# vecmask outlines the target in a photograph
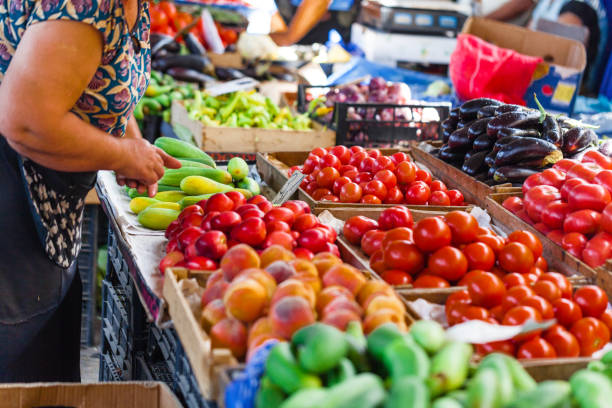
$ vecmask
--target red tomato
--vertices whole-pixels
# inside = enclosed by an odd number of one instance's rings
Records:
[[[612,330],[612,309],[606,309],[602,315],[598,318],[608,327],[608,329]]]
[[[410,184],[416,180],[416,175],[417,169],[416,165],[412,162],[406,161],[402,161],[404,162],[400,162],[396,165],[395,174],[397,178],[397,182],[400,184]]]
[[[541,184],[550,185],[558,189],[562,186],[564,182],[566,177],[565,173],[560,171],[556,169],[545,169],[541,174],[540,179],[543,183]]]
[[[450,245],[451,241],[451,231],[447,224],[440,217],[430,217],[423,219],[416,224],[413,231],[415,243],[420,250],[424,252],[433,252],[442,247]]]
[[[612,235],[602,231],[596,234],[586,245],[582,255],[582,260],[588,265],[592,267],[597,267],[602,265],[606,260],[612,256]]]
[[[472,278],[467,285],[469,293],[474,305],[490,308],[500,305],[506,292],[506,289],[501,279],[489,272],[482,272]]]
[[[565,233],[574,232],[578,232],[587,235],[595,233],[598,231],[601,221],[602,216],[601,213],[591,210],[586,209],[584,210],[579,210],[568,214],[564,221],[563,229]]]
[[[503,248],[505,246],[505,242],[504,238],[498,236],[486,234],[476,236],[476,241],[484,243],[492,249],[495,254],[498,254]]]
[[[385,204],[399,204],[403,203],[404,199],[404,196],[400,189],[397,186],[390,188],[387,193],[387,195],[384,201]]]
[[[579,185],[572,189],[568,199],[568,203],[572,210],[576,210],[589,209],[601,212],[611,200],[610,194],[606,188],[596,184],[582,184],[584,185]]]
[[[502,204],[502,206],[512,213],[514,214],[523,209],[523,202],[522,198],[514,196],[506,199]]]
[[[312,155],[318,156],[318,157],[322,158],[328,154],[326,150],[327,149],[325,149],[321,147],[318,147],[314,149],[309,153]]]
[[[367,151],[368,155],[373,158],[377,158],[381,156],[381,154],[380,150],[376,149],[370,149],[368,150]]]
[[[469,270],[478,269],[488,271],[492,268],[495,263],[495,255],[493,250],[489,246],[484,243],[480,242],[476,242],[467,245],[463,250],[463,252],[468,262],[468,266]]]
[[[454,190],[449,190],[446,192],[450,200],[451,206],[460,206],[464,205],[464,197],[463,195],[460,191],[452,189]]]
[[[444,206],[450,206],[451,202],[449,197],[446,192],[442,191],[434,191],[433,193],[432,191],[429,201],[429,205]]]
[[[399,227],[404,227],[411,228],[414,222],[412,215],[409,209],[405,207],[399,206],[389,208],[385,209],[380,215],[378,220],[381,230],[388,230]]]
[[[553,307],[554,313],[558,323],[567,328],[570,328],[575,322],[583,318],[582,312],[578,304],[571,300],[566,298],[562,298],[553,302]]]
[[[421,181],[417,182],[413,182],[407,190],[405,196],[405,203],[413,205],[426,205],[429,200],[431,194],[429,186],[425,183]]]
[[[487,309],[480,307],[469,305],[457,304],[447,312],[447,319],[450,325],[456,324],[471,320],[479,320],[486,321],[490,318],[490,314]]]
[[[342,165],[338,170],[343,177],[345,172],[354,171],[357,173],[358,173],[358,171],[356,167],[351,165]]]
[[[373,173],[376,165],[376,161],[375,159],[371,157],[367,157],[357,165],[358,168],[360,172],[369,173],[369,174]]]
[[[592,183],[598,172],[602,170],[599,166],[593,163],[580,163],[573,166],[568,170],[567,175],[567,179],[574,178],[580,178],[590,183]]]
[[[519,285],[508,289],[502,301],[502,307],[505,312],[518,305],[523,298],[535,295],[534,291],[528,286]]]
[[[366,195],[373,195],[377,197],[381,200],[385,200],[387,193],[387,187],[381,181],[377,180],[373,180],[368,182],[365,187],[363,193]]]
[[[413,232],[411,229],[404,227],[399,227],[387,231],[384,238],[382,242],[382,248],[384,249],[390,243],[394,241],[408,241],[413,243]]]
[[[541,296],[535,295],[536,296],[531,296],[523,298],[519,303],[520,305],[525,306],[529,306],[539,311],[543,318],[544,319],[550,319],[554,318],[554,314],[553,307],[549,301]]]
[[[550,228],[543,223],[541,222],[533,225],[534,228],[539,232],[545,235],[552,231],[553,229]]]
[[[549,343],[550,343],[555,350],[557,357],[565,358],[574,357],[578,357],[580,354],[580,347],[576,337],[562,326],[558,324],[548,329],[544,334],[544,339]]]
[[[572,232],[564,235],[561,243],[563,248],[570,253],[576,257],[581,258],[584,249],[588,240],[585,235],[577,232]]]
[[[458,304],[464,304],[468,305],[471,304],[471,298],[467,290],[459,290],[461,291],[454,292],[447,297],[445,304],[445,309],[449,309],[453,307]]]
[[[349,149],[352,154],[359,152],[364,152],[365,154],[365,150],[364,148],[360,146],[354,145],[355,146],[351,146],[350,149]]]
[[[177,10],[175,4],[169,1],[162,1],[158,3],[157,7],[165,13],[168,18],[168,19],[172,20],[176,17],[177,13]]]
[[[509,340],[505,341],[501,341],[489,343],[475,345],[475,350],[477,355],[484,356],[493,353],[502,353],[514,357],[515,347],[513,343]]]
[[[361,197],[360,203],[365,204],[379,205],[383,203],[382,202],[377,196],[371,194],[367,194]]]
[[[456,281],[462,278],[467,271],[468,265],[467,260],[463,253],[457,248],[449,246],[446,246],[439,249],[429,257],[428,266],[428,270],[435,275],[440,276],[449,281]]]
[[[541,178],[541,173],[537,173],[527,177],[522,186],[522,190],[523,194],[525,194],[530,190],[533,188],[542,184]]]
[[[430,185],[432,181],[432,177],[430,173],[425,170],[421,169],[417,169],[416,174],[416,180],[425,182],[428,186]]]
[[[401,270],[394,270],[386,270],[382,272],[381,276],[385,281],[391,285],[409,285],[412,281],[412,277],[407,273]]]
[[[540,256],[541,257],[537,258],[534,266],[545,272],[548,271],[548,265],[546,259]]]
[[[334,146],[330,151],[330,153],[336,156],[340,161],[343,165],[347,165],[349,161],[351,156],[351,152],[349,150],[346,146],[340,146],[342,145],[338,146]]]
[[[330,189],[333,187],[335,180],[339,178],[340,174],[336,168],[332,167],[325,167],[319,171],[316,176],[316,180],[317,184],[321,187]]]
[[[535,222],[541,222],[541,214],[550,202],[561,200],[561,196],[558,189],[554,187],[545,185],[541,185],[532,188],[525,194],[524,201],[524,208],[531,219]]]
[[[360,151],[362,152],[357,152],[352,155],[348,163],[348,164],[356,167],[357,168],[362,161],[369,157],[367,153],[364,151]]]
[[[560,200],[551,202],[546,206],[541,215],[541,219],[544,224],[548,227],[552,229],[558,229],[562,228],[564,219],[570,212],[570,206]]]
[[[373,230],[378,228],[378,222],[369,218],[362,216],[353,216],[346,221],[343,228],[343,235],[351,244],[355,245],[359,244],[363,235],[368,231]]]
[[[567,173],[571,167],[575,166],[574,165],[579,163],[578,161],[571,159],[562,159],[553,165],[553,169],[556,169],[564,173]]]
[[[520,346],[517,352],[517,359],[527,359],[550,358],[556,358],[557,356],[555,350],[551,344],[545,340],[539,337],[537,337],[527,341]]]
[[[511,288],[515,286],[523,285],[527,285],[527,281],[524,275],[523,275],[516,273],[510,273],[504,276],[503,281],[507,289]]]
[[[598,318],[606,309],[608,302],[608,298],[605,292],[597,286],[593,285],[589,285],[578,288],[574,293],[573,299],[580,307],[584,316],[589,317],[594,317]]]
[[[477,269],[478,270],[471,270],[464,275],[457,283],[456,285],[459,286],[466,286],[467,288],[468,283],[472,281],[475,278],[480,276],[485,271]]]
[[[355,183],[361,184],[362,183],[367,183],[372,180],[372,177],[370,173],[366,172],[360,172],[355,179]]]
[[[612,170],[608,169],[600,171],[594,179],[594,183],[599,185],[605,188],[608,192],[612,192]]]
[[[570,331],[576,338],[580,346],[580,355],[586,357],[591,356],[594,352],[599,350],[605,346],[610,340],[610,332],[606,325],[601,321],[592,317],[586,317],[579,320],[573,324]]]
[[[432,192],[437,191],[444,191],[444,192],[448,191],[447,186],[440,180],[435,180],[431,182],[430,188]]]
[[[423,269],[425,262],[423,255],[417,246],[408,241],[392,241],[383,250],[383,257],[385,265],[390,269],[397,269],[405,271],[410,274],[414,275]]]
[[[382,182],[388,190],[397,186],[397,179],[393,172],[385,169],[386,170],[381,170],[376,173],[373,179]]]
[[[601,229],[606,232],[608,233],[612,233],[612,204],[608,204],[605,208],[602,213],[601,224]]]
[[[351,182],[351,180],[347,177],[341,176],[343,177],[336,178],[334,182],[333,183],[332,190],[335,195],[339,195],[342,186]]]
[[[304,163],[302,170],[303,174],[311,174],[316,168],[321,166],[321,158],[318,156],[314,155],[311,153],[307,158]]]
[[[446,280],[438,276],[426,274],[421,274],[413,283],[413,288],[446,288],[450,287],[450,283]]]
[[[560,190],[562,201],[567,202],[569,196],[574,188],[580,185],[585,185],[589,184],[585,180],[577,178],[572,178],[574,179],[567,179],[564,183]]]
[[[365,233],[361,239],[361,248],[363,252],[370,256],[375,252],[382,249],[382,241],[385,235],[385,232],[380,230],[370,230]]]
[[[529,248],[533,254],[535,258],[539,258],[542,254],[543,249],[542,244],[539,239],[533,233],[523,230],[512,232],[508,237],[508,242],[518,242],[523,244]]]
[[[573,289],[571,282],[567,278],[567,277],[557,272],[547,272],[542,274],[539,278],[540,281],[549,281],[554,283],[556,287],[560,288],[561,297],[572,299]]]
[[[340,192],[339,197],[341,202],[350,203],[354,203],[358,202],[361,198],[362,194],[362,188],[356,183],[351,182],[345,184],[340,188]]]
[[[446,222],[450,228],[452,233],[452,240],[454,244],[467,244],[475,241],[478,230],[478,223],[472,215],[463,211],[453,211],[446,214],[445,219]]]
[[[402,162],[407,161],[411,161],[410,157],[404,152],[395,152],[391,157],[391,159],[396,165]]]
[[[319,201],[323,200],[323,197],[332,195],[332,193],[329,189],[325,188],[318,188],[313,191],[311,195],[314,201]]]
[[[370,260],[369,265],[372,270],[379,274],[381,274],[385,271],[386,267],[384,263],[383,256],[383,252],[382,250],[374,252],[370,258]]]
[[[535,259],[531,250],[524,244],[517,242],[511,242],[506,244],[498,256],[499,265],[508,272],[528,273],[535,263]]]
[[[546,280],[539,280],[533,285],[533,289],[536,294],[546,299],[550,302],[553,302],[561,298],[561,292],[560,288],[556,286],[556,284],[550,281]]]
[[[527,213],[525,209],[521,210],[514,214],[529,225],[534,225],[535,223],[530,217]]]
[[[377,158],[376,157],[376,162],[374,167],[375,171],[379,171],[384,170],[392,171],[395,169],[395,165],[391,159],[389,157],[385,156],[381,156]]]
[[[589,150],[583,155],[582,162],[585,163],[593,163],[599,166],[604,169],[608,170],[612,170],[612,159],[596,150]]]
[[[547,234],[546,233],[547,238],[548,238],[557,244],[557,245],[562,246],[562,239],[564,235],[563,230],[557,229],[559,230],[553,230]]]
[[[151,7],[149,13],[150,11],[151,31],[156,32],[163,30],[165,30],[168,25],[169,21],[168,16],[163,11],[156,7]]]
[[[520,306],[520,305],[512,308],[507,311],[504,316],[503,323],[505,325],[520,325],[524,323],[528,320],[542,321],[542,317],[539,311],[533,307],[527,306]]]

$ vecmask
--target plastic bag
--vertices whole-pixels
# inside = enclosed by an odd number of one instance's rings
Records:
[[[498,47],[470,34],[460,34],[457,39],[457,45],[450,59],[449,71],[451,80],[458,96],[463,100],[467,100],[482,97],[487,97],[496,99],[509,103],[525,105],[524,96],[530,83],[537,65],[542,62],[542,58],[523,55],[513,50]]]

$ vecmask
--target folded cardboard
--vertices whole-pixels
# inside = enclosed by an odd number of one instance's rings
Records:
[[[586,65],[586,52],[583,44],[578,41],[542,32],[535,31],[513,25],[476,17],[471,17],[466,22],[463,28],[463,33],[471,34],[500,47],[511,49],[523,54],[536,57],[541,57],[544,61],[536,68],[530,85],[524,97],[529,107],[537,108],[535,101],[534,94],[545,109],[553,113],[560,113],[571,114],[579,91],[583,72]]]
[[[181,408],[179,401],[165,384],[157,382],[119,382],[115,383],[75,384],[62,383],[0,384],[0,408],[25,408],[48,407],[85,408]]]

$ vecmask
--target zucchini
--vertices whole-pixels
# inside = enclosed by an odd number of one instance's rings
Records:
[[[471,141],[468,134],[468,130],[467,126],[462,128],[458,129],[451,134],[448,143],[448,147],[454,152],[464,151],[463,152],[470,150],[472,146],[472,139]]]
[[[497,168],[490,168],[494,170],[492,178],[497,182],[502,183],[521,183],[528,177],[539,172],[540,171],[529,168],[513,166],[504,166]]]
[[[216,169],[216,165],[213,159],[207,154],[197,147],[189,143],[176,139],[165,137],[156,138],[154,145],[164,150],[168,154],[176,158],[180,158],[199,161]]]
[[[498,152],[495,161],[495,166],[502,166],[509,165],[523,161],[542,158],[542,164],[553,164],[562,159],[564,154],[553,144],[544,140],[530,137],[523,137],[502,146]]]
[[[218,169],[191,167],[185,167],[178,169],[167,169],[164,174],[164,176],[160,179],[160,183],[167,185],[178,187],[183,179],[189,176],[202,176],[223,184],[232,184],[232,176],[226,171]]]
[[[494,142],[493,138],[488,135],[485,133],[486,134],[482,134],[475,139],[473,143],[473,150],[478,151],[487,151],[487,153],[493,147],[494,143]]]
[[[194,161],[187,159],[177,159],[181,164],[183,168],[187,167],[192,168],[194,167],[199,168],[212,168],[212,167],[206,164],[200,162]]]
[[[475,153],[474,153],[468,158],[466,158],[462,167],[462,171],[472,176],[487,170],[486,167],[487,167],[484,161],[488,153],[487,151],[480,151]]]

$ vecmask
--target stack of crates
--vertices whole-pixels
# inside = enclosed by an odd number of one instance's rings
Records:
[[[96,313],[96,296],[97,256],[98,248],[97,244],[98,234],[98,205],[86,205],[84,212],[82,231],[82,245],[81,250],[77,258],[77,264],[83,287],[82,302],[81,329],[81,346],[90,346],[94,343],[93,334],[93,325]]]

